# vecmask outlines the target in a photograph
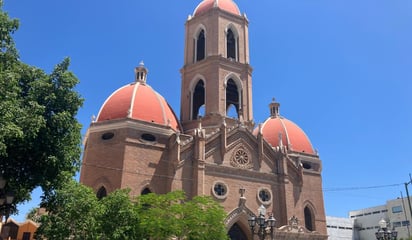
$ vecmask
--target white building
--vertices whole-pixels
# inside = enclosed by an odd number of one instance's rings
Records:
[[[352,211],[349,212],[349,218],[326,217],[327,225],[327,232],[329,236],[329,240],[369,240],[376,239],[375,234],[379,229],[379,221],[383,219],[388,223],[388,227],[391,231],[394,228],[398,233],[398,239],[409,239],[412,235],[412,231],[410,224],[412,217],[407,198],[390,200],[384,205]]]
[[[360,239],[353,235],[357,233],[357,232],[353,230],[353,220],[349,218],[343,218],[327,216],[326,218],[327,224],[327,233],[329,237],[328,239],[331,240],[347,240]]]

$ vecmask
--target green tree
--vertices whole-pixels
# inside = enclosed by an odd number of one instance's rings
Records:
[[[136,239],[140,239],[139,218],[136,205],[129,196],[130,190],[126,189],[120,189],[122,190],[117,190],[100,200],[101,210],[100,214],[97,216],[97,220],[99,223],[99,232],[101,235],[101,240],[113,240]]]
[[[134,198],[130,198],[130,191],[126,189],[116,190],[99,201],[92,189],[72,180],[48,198],[48,214],[41,217],[40,225],[35,236],[40,239],[75,239],[94,240],[131,239],[162,240],[171,238],[193,240],[222,240],[227,239],[227,233],[223,221],[225,217],[225,213],[220,205],[209,197],[196,197],[191,200],[186,199],[185,195],[181,190],[162,195],[151,194]]]
[[[141,231],[146,233],[146,238],[154,240],[169,239],[172,237],[179,239],[202,240],[221,240],[228,239],[224,221],[226,214],[222,207],[210,197],[206,196],[198,196],[190,200],[186,199],[184,192],[180,191],[176,191],[163,195],[152,194],[144,195],[138,198],[140,222]]]
[[[100,226],[97,220],[99,215],[101,214],[101,208],[99,202],[91,188],[85,186],[72,180],[65,184],[62,188],[57,190],[48,198],[47,209],[48,214],[41,216],[40,225],[36,233],[36,239],[59,239],[88,240],[101,239],[99,232]]]
[[[12,36],[19,26],[18,20],[10,18],[2,9],[2,1],[0,0],[0,173],[7,181],[6,191],[13,190],[16,196],[15,204],[30,199],[30,192],[39,185],[43,190],[46,198],[50,194],[64,182],[71,178],[79,168],[80,162],[81,126],[75,116],[84,101],[74,89],[79,82],[75,75],[68,70],[70,60],[67,58],[57,65],[49,75],[42,70],[24,63],[20,61]]]

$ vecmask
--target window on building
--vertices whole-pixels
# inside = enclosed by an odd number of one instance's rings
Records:
[[[24,232],[22,238],[22,240],[30,240],[31,234],[30,232]]]
[[[314,220],[312,211],[311,210],[309,207],[305,207],[304,211],[305,225],[306,229],[310,230],[308,231],[312,231],[316,230],[314,228],[314,224],[313,220]]]
[[[205,57],[205,46],[206,48],[205,39],[205,34],[204,30],[201,30],[198,35],[196,41],[196,61],[199,61],[204,59]]]
[[[143,189],[141,193],[141,195],[146,195],[152,192],[151,191],[150,189],[146,187],[146,188]]]
[[[199,80],[194,89],[193,97],[192,102],[192,119],[194,120],[204,116],[205,95],[205,89],[203,80]],[[203,113],[200,112],[200,111],[203,106]]]
[[[272,198],[270,190],[266,188],[260,188],[258,194],[259,200],[263,203],[268,203]]]
[[[408,220],[404,221],[402,221],[402,226],[409,226],[410,225],[410,221]]]
[[[231,111],[234,112],[236,112],[236,116],[239,117],[239,105],[240,107],[239,98],[239,93],[238,88],[234,80],[233,79],[229,79],[227,82],[226,89],[226,112],[227,116],[231,107],[233,107],[235,109]]]
[[[228,188],[226,184],[222,182],[218,181],[214,183],[212,188],[212,192],[215,198],[216,197],[218,199],[225,199],[227,197],[228,193]]]
[[[393,222],[392,225],[394,228],[399,227],[403,226],[402,225],[402,223],[400,222]]]
[[[402,206],[396,206],[392,207],[392,213],[398,213],[403,212]]]
[[[96,197],[99,199],[101,199],[107,196],[107,192],[106,188],[102,186],[102,188],[101,186],[97,192]]]
[[[214,188],[214,190],[216,194],[216,195],[220,196],[224,196],[226,193],[226,189],[224,185],[222,184],[216,184]]]
[[[226,39],[227,37],[227,58],[230,59],[237,60],[237,38],[234,33],[230,28],[227,32]]]

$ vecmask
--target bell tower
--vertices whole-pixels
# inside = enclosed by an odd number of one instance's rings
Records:
[[[231,0],[204,0],[195,9],[193,16],[189,16],[185,26],[185,42],[184,65],[181,71],[182,80],[181,99],[181,120],[184,131],[189,132],[198,126],[200,121],[204,128],[213,128],[221,125],[224,119],[228,126],[241,123],[251,129],[253,128],[252,94],[252,69],[249,63],[248,21],[245,15],[241,15],[237,5]]]

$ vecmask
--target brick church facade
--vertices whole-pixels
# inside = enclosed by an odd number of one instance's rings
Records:
[[[186,22],[184,64],[181,70],[181,106],[179,119],[163,97],[150,87],[146,67],[142,64],[135,68],[135,78],[133,82],[114,91],[103,104],[96,119],[92,122],[87,132],[80,181],[94,189],[98,196],[102,197],[118,188],[130,188],[132,194],[137,196],[151,192],[161,194],[176,190],[183,190],[190,197],[198,195],[210,195],[223,206],[227,214],[225,224],[232,239],[250,239],[251,233],[247,220],[258,213],[256,209],[263,205],[276,219],[276,239],[327,239],[321,175],[322,163],[306,134],[294,123],[279,114],[280,104],[274,101],[269,104],[268,117],[262,124],[254,125],[252,106],[252,68],[249,64],[248,20],[233,0],[203,0]]]

